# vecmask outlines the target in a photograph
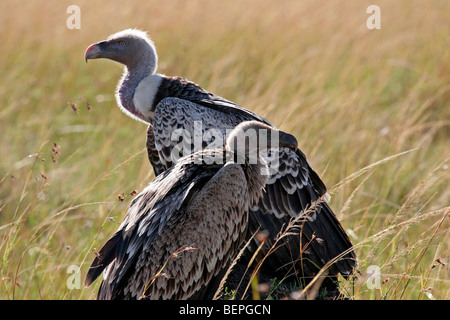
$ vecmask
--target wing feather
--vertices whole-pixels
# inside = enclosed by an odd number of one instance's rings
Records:
[[[150,299],[160,298],[167,299],[183,299],[213,295],[217,286],[209,284],[213,278],[223,270],[237,253],[246,231],[248,211],[248,202],[245,176],[239,165],[226,165],[216,173],[186,205],[185,212],[185,219],[180,219],[176,224],[169,221],[169,225],[150,243],[144,254],[141,255],[139,265],[147,266],[161,263],[173,249],[184,247],[190,247],[195,248],[174,259],[169,259],[164,270],[168,277],[158,277],[153,285],[147,289],[146,294]],[[157,250],[164,243],[166,247],[165,255],[161,255],[162,250]],[[129,282],[138,282],[137,278]]]
[[[180,78],[167,79],[164,89],[160,93],[160,97],[156,100],[153,126],[153,131],[156,145],[165,145],[168,150],[160,150],[159,155],[162,163],[168,168],[173,164],[168,155],[179,142],[177,141],[167,144],[167,132],[171,132],[180,127],[193,134],[195,121],[201,121],[203,135],[207,129],[214,128],[225,134],[227,129],[233,128],[242,121],[256,120],[268,123],[265,119],[227,100],[209,93],[196,85]],[[280,160],[280,165],[277,172],[268,180],[263,197],[260,201],[258,210],[252,212],[255,216],[250,221],[249,228],[254,230],[263,227],[269,231],[269,237],[273,243],[280,231],[293,218],[301,216],[315,201],[327,193],[326,187],[318,175],[311,167],[304,153],[299,148],[295,152],[288,149],[281,149],[279,154]],[[309,215],[301,230],[301,237],[286,237],[283,241],[290,254],[280,249],[267,259],[273,270],[281,270],[286,263],[286,257],[298,257],[302,247],[305,243],[311,242],[308,255],[303,259],[311,262],[309,266],[304,266],[302,272],[312,277],[321,266],[352,246],[351,242],[341,224],[327,204],[316,207],[314,212]],[[351,251],[337,262],[331,272],[351,273],[356,267],[356,255]],[[213,141],[208,139],[206,145]]]
[[[176,216],[182,214],[180,209],[185,201],[195,194],[195,187],[200,187],[205,179],[214,172],[214,168],[210,171],[202,171],[196,166],[186,166],[183,162],[160,175],[138,195],[134,199],[116,234],[112,237],[100,251],[100,255],[95,259],[88,274],[86,283],[91,283],[106,268],[104,278],[98,297],[102,299],[118,298],[124,295],[120,290],[136,263],[137,258],[142,251],[146,242],[151,242],[156,235],[166,226],[169,220],[175,220]],[[181,175],[185,179],[178,179]]]
[[[119,229],[100,251],[93,263],[86,279],[88,285],[104,270],[104,277],[98,295],[98,299],[122,299],[139,298],[145,291],[145,297],[153,299],[184,299],[194,296],[214,295],[217,285],[208,285],[212,278],[222,272],[236,253],[246,233],[248,210],[248,201],[246,179],[241,167],[235,164],[202,166],[193,162],[196,154],[188,157],[189,163],[184,159],[175,166],[161,174],[134,199]],[[153,277],[163,270],[167,276],[156,277],[152,285],[147,287]]]

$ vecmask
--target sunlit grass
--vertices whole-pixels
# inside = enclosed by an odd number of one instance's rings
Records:
[[[80,6],[82,14],[81,30],[66,29],[67,3],[59,1],[2,1],[0,5],[0,76],[0,152],[0,299],[88,299],[95,297],[98,283],[84,289],[82,282],[95,253],[117,228],[132,198],[131,191],[142,189],[153,177],[145,152],[145,126],[125,116],[116,108],[113,95],[122,67],[109,61],[83,62],[85,47],[121,29],[136,27],[147,30],[156,44],[160,58],[159,72],[187,77],[209,90],[253,110],[284,130],[294,133],[312,165],[323,178],[332,195],[331,205],[352,238],[359,260],[361,275],[359,281],[343,283],[343,290],[356,299],[449,299],[449,245],[450,69],[449,33],[450,10],[448,1],[377,1],[382,11],[382,29],[370,31],[365,27],[366,9],[371,1],[279,1],[263,4],[255,0],[246,1],[245,7],[238,1],[107,2],[71,1]],[[72,265],[81,266],[81,288],[69,290],[67,268]],[[372,264],[381,268],[381,286],[377,289],[369,289],[367,270]]]

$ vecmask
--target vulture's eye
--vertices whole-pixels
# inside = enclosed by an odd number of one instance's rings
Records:
[[[125,41],[120,41],[117,43],[121,46],[124,46],[125,45]]]

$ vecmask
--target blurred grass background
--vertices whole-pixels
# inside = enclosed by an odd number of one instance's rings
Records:
[[[113,93],[123,68],[103,59],[85,64],[82,56],[87,46],[125,28],[136,27],[147,31],[156,44],[160,59],[158,72],[186,77],[213,92],[255,111],[283,129],[295,134],[301,147],[332,193],[331,205],[349,233],[356,247],[361,273],[359,281],[343,283],[343,289],[354,299],[450,299],[449,254],[450,58],[450,1],[256,1],[157,1],[18,1],[2,0],[0,4],[0,148],[0,299],[93,299],[99,282],[88,288],[83,287],[84,277],[95,253],[117,228],[132,198],[131,191],[140,191],[154,177],[144,151],[146,126],[127,117],[116,106]],[[368,30],[366,9],[372,3],[381,7],[381,30]],[[68,30],[66,8],[74,3],[81,8],[81,30]],[[73,274],[67,272],[70,265],[81,266],[81,288],[70,290],[67,285]],[[379,266],[382,274],[380,286],[371,290],[366,281],[373,281],[366,272],[371,265]],[[359,172],[354,179],[345,179],[361,169],[383,159],[408,150],[412,151]]]

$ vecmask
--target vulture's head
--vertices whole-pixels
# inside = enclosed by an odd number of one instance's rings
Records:
[[[296,150],[298,145],[296,138],[292,135],[258,121],[248,121],[241,123],[232,130],[228,136],[226,143],[227,150],[233,152],[237,158],[250,163],[257,163],[257,160],[262,152],[263,153],[269,149],[288,148]]]
[[[90,45],[85,52],[85,60],[103,58],[112,60],[120,63],[130,68],[144,67],[149,67],[152,74],[156,71],[157,63],[157,57],[156,50],[154,45],[145,32],[135,29],[127,29],[114,34],[110,36],[106,40]]]

